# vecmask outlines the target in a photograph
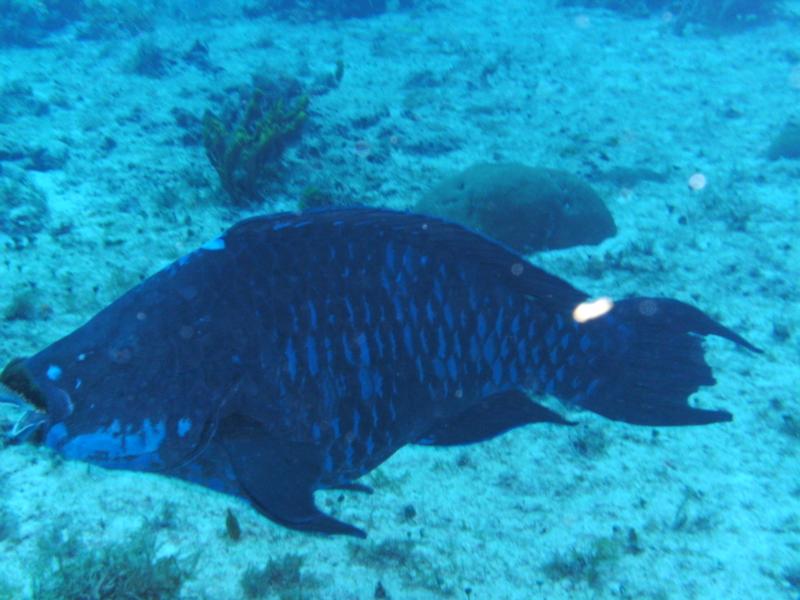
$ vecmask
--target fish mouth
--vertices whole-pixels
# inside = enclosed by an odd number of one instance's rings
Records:
[[[38,384],[26,367],[26,359],[16,358],[9,362],[0,375],[0,436],[9,444],[19,444],[30,441],[36,443],[41,443],[47,430],[56,422],[62,420],[73,410],[68,397],[62,398],[65,394],[61,389],[46,390]],[[54,415],[59,415],[59,419],[54,419]]]

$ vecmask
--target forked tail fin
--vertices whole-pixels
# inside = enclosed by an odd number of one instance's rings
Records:
[[[590,365],[593,377],[587,390],[575,401],[579,406],[608,418],[635,424],[659,426],[704,424],[732,420],[732,414],[723,410],[706,410],[690,407],[688,398],[701,386],[713,385],[715,381],[711,369],[705,360],[701,336],[714,335],[725,338],[754,352],[762,351],[734,332],[714,320],[697,308],[676,300],[659,298],[629,298],[616,303],[608,313],[584,324],[585,330],[596,342]]]

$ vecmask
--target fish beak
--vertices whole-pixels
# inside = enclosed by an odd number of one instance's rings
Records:
[[[50,402],[45,401],[45,395],[35,383],[24,367],[24,359],[13,359],[0,375],[0,436],[7,444],[18,444],[30,441],[41,441],[45,431],[53,421],[50,412]]]
[[[47,421],[47,414],[38,409],[20,394],[3,384],[0,384],[0,437],[10,444],[19,444],[28,441],[38,432],[42,430]]]
[[[46,414],[36,410],[24,410],[19,416],[8,431],[4,431],[0,433],[6,440],[11,445],[21,444],[30,441],[34,441],[39,438],[44,430],[48,420]]]

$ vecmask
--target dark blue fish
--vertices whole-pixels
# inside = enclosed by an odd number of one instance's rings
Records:
[[[31,410],[14,429],[69,457],[109,467],[161,472],[246,498],[267,517],[294,529],[363,536],[364,532],[318,511],[312,493],[323,488],[369,489],[354,482],[406,444],[449,445],[479,442],[521,425],[537,422],[567,423],[561,416],[531,400],[525,393],[547,394],[615,420],[648,425],[689,425],[731,420],[729,412],[691,408],[686,400],[698,387],[715,383],[703,356],[701,337],[712,333],[755,351],[754,346],[692,306],[667,298],[631,298],[617,302],[610,310],[586,321],[576,320],[576,307],[589,307],[587,294],[533,266],[508,249],[458,225],[423,216],[384,210],[348,209],[247,219],[131,290],[76,331],[29,358],[11,361],[0,380],[31,402]]]

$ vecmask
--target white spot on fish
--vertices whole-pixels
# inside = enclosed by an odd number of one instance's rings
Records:
[[[56,381],[60,378],[62,374],[62,370],[59,366],[55,365],[50,365],[46,372],[46,377],[52,381]]]
[[[187,432],[191,429],[192,423],[190,419],[184,417],[179,420],[177,426],[177,432],[180,438],[185,436]]]
[[[86,359],[86,355],[85,353],[81,353],[77,356],[77,360],[79,361],[83,361]]]
[[[613,307],[613,300],[607,297],[601,297],[595,300],[582,302],[575,307],[572,315],[574,320],[579,323],[585,323],[591,320],[601,317],[611,311]]]
[[[223,238],[219,237],[209,241],[202,245],[201,248],[205,250],[212,251],[219,251],[225,249],[225,242]]]

